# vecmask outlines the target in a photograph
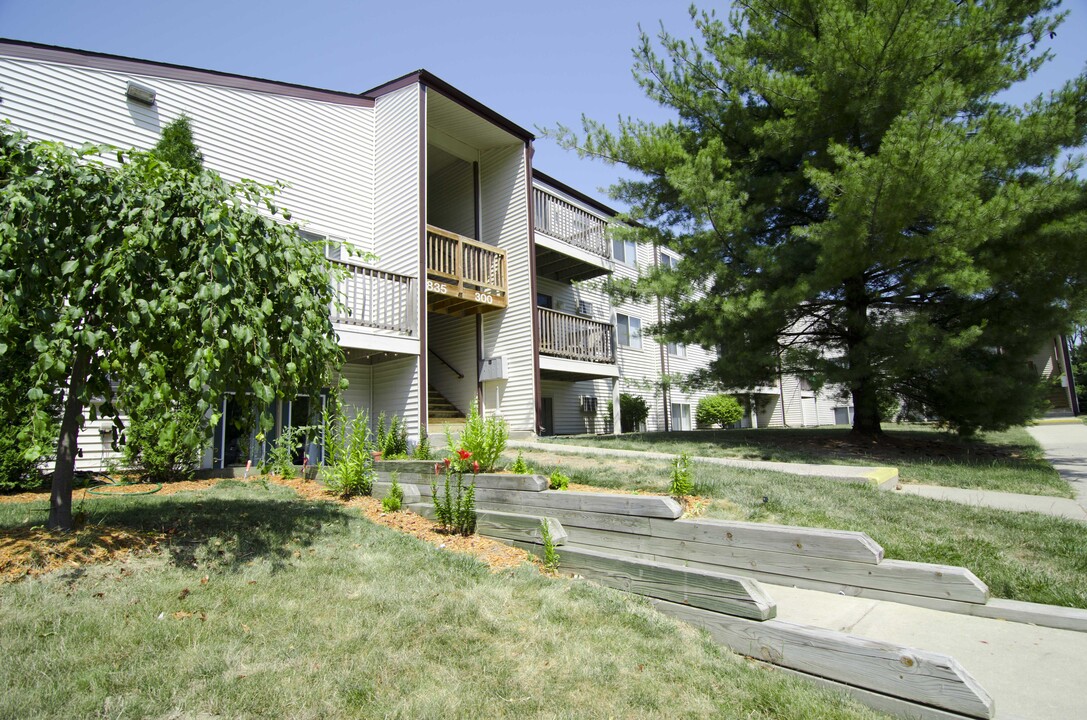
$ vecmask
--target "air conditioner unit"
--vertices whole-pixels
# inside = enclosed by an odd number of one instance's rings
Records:
[[[580,396],[580,409],[582,413],[593,414],[597,413],[598,407],[598,402],[596,396]]]
[[[583,301],[578,301],[577,307],[576,314],[587,317],[591,317],[593,313],[593,306],[591,303]]]

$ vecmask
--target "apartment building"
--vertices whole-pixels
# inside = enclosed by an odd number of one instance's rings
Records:
[[[349,384],[343,398],[347,406],[403,418],[410,437],[440,433],[475,401],[485,413],[503,416],[514,436],[610,431],[617,426],[619,392],[643,395],[651,407],[646,429],[691,429],[698,397],[661,381],[705,365],[712,350],[656,342],[644,332],[667,310],[654,303],[611,303],[603,287],[608,276],[631,277],[646,267],[676,261],[667,251],[613,240],[607,232],[615,211],[532,167],[533,134],[422,69],[360,94],[332,91],[199,69],[16,41],[0,41],[0,116],[33,138],[150,149],[164,126],[183,113],[189,116],[206,164],[228,178],[289,183],[282,200],[311,237],[329,237],[330,258],[347,273],[338,290],[346,306],[331,315],[347,360],[342,372]],[[799,381],[784,380],[751,396],[750,425],[796,424],[793,416],[834,423],[838,409],[813,406]],[[205,464],[213,468],[240,463],[254,452],[254,438],[233,428],[229,396]],[[111,459],[112,427],[90,422],[81,437],[80,469],[98,469]],[[297,397],[276,404],[277,429],[313,423],[326,398]],[[375,259],[366,263],[336,247],[349,245]]]

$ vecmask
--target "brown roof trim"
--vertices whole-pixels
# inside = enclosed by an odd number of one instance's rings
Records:
[[[199,83],[263,93],[362,107],[373,107],[373,99],[355,94],[251,77],[235,74],[154,61],[129,58],[115,55],[0,38],[0,55],[49,62],[61,63],[119,72],[147,75],[168,79]]]
[[[538,180],[554,188],[574,197],[580,201],[593,207],[600,211],[613,217],[617,216],[619,212],[601,202],[570,186],[538,170],[533,169],[532,176],[534,180]]]
[[[436,91],[522,140],[531,141],[535,139],[535,135],[424,69],[419,69],[366,91],[362,95],[369,98],[376,98],[412,84],[418,83]]]

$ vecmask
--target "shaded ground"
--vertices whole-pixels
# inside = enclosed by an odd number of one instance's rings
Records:
[[[48,510],[49,492],[29,492],[0,496],[0,504],[29,503],[23,523],[30,526],[0,531],[0,582],[8,582],[61,569],[78,569],[85,565],[126,559],[134,555],[168,549],[175,552],[187,543],[194,530],[200,531],[199,523],[189,522],[187,527],[175,523],[165,528],[144,528],[109,522],[87,521],[95,512],[95,500],[104,496],[77,490],[73,500],[77,527],[71,532],[52,532],[42,527]],[[296,479],[271,478],[272,483],[288,487],[305,500],[331,502],[358,510],[369,520],[413,536],[441,548],[470,555],[486,563],[494,573],[530,561],[529,553],[477,535],[466,537],[441,533],[436,523],[410,512],[385,513],[378,498],[360,497],[342,501],[332,497],[316,482]],[[218,485],[222,479],[167,482],[154,495],[203,491]],[[106,488],[109,494],[134,495],[152,488],[146,484]],[[258,478],[247,482],[255,484],[269,481]],[[246,517],[244,510],[238,509],[240,519]]]

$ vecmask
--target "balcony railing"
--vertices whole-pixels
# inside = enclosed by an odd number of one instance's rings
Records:
[[[335,265],[347,272],[342,279],[336,283],[336,292],[343,308],[332,307],[332,321],[336,323],[394,331],[408,335],[416,334],[416,317],[417,289],[415,278],[379,270],[369,267],[333,260]]]
[[[459,306],[464,303],[470,303],[498,308],[506,307],[507,283],[506,252],[501,249],[433,226],[427,225],[427,294],[448,296],[449,302]]]
[[[606,258],[611,258],[611,244],[606,232],[606,223],[598,217],[566,201],[538,188],[534,188],[534,213],[536,230],[581,249]]]
[[[540,330],[540,353],[575,360],[602,363],[616,363],[614,325],[578,316],[539,307],[538,314]]]

